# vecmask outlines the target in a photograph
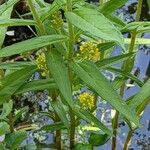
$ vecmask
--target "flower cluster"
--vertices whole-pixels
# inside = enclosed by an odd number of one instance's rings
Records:
[[[96,44],[92,42],[87,42],[83,43],[80,47],[80,52],[79,56],[80,56],[84,59],[86,59],[94,61],[98,61],[100,58],[100,54],[99,49],[98,49]]]
[[[51,19],[52,26],[56,29],[60,29],[58,28],[62,27],[63,23],[63,20],[62,15],[60,11],[58,11],[52,15],[52,21]]]
[[[36,59],[36,61],[39,71],[40,69],[42,73],[41,74],[44,78],[48,73],[48,69],[46,64],[45,55],[46,54],[42,53],[40,55],[39,53]]]
[[[94,61],[98,61],[100,58],[100,53],[98,47],[97,49],[97,45],[92,42],[87,42],[83,43],[80,47],[80,54],[83,59],[86,59]]]
[[[89,108],[91,110],[94,108],[95,104],[95,96],[87,92],[85,92],[79,95],[79,101],[81,105],[85,108]]]

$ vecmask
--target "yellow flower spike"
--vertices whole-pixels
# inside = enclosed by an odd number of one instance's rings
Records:
[[[39,70],[41,70],[41,74],[44,78],[48,73],[48,69],[46,64],[45,55],[44,53],[40,53],[40,55],[39,53],[36,59],[36,63]]]
[[[87,92],[85,92],[79,95],[79,101],[80,103],[83,107],[88,108],[91,110],[94,108],[95,104],[95,96]]]
[[[80,47],[80,56],[84,59],[86,59],[94,61],[98,61],[100,58],[100,53],[98,47],[97,49],[97,45],[92,42],[87,42],[83,43]]]
[[[52,20],[51,21],[52,25],[55,29],[59,29],[63,24],[63,22],[62,15],[60,11],[58,11],[52,15]]]

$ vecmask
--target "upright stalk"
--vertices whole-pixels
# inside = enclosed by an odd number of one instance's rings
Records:
[[[68,70],[71,86],[72,84],[72,70],[70,65],[69,64],[71,64],[73,58],[74,50],[74,30],[72,24],[68,21],[67,20],[68,24],[69,38],[68,49]],[[71,107],[70,110],[70,149],[73,149],[75,144],[75,115]],[[72,0],[67,0],[67,11],[72,11]]]
[[[112,150],[115,150],[116,148],[117,136],[118,120],[119,116],[119,112],[116,112],[114,119],[113,127],[114,137],[112,139]],[[133,65],[132,66],[133,58],[132,59],[131,57],[127,59],[124,63],[122,67],[122,69],[126,72],[132,71],[131,70]],[[129,53],[132,53],[134,51],[136,39],[137,33],[138,32],[134,31],[131,34],[131,42],[129,48]],[[142,1],[144,0],[139,0],[138,2],[136,14],[135,21],[139,21],[140,19],[142,5]],[[124,146],[124,150],[127,150],[130,143],[133,131],[131,130],[130,130],[127,136],[127,138]],[[124,94],[125,84],[124,82],[120,88],[120,95],[123,97]],[[132,65],[131,66],[131,67],[128,66]]]
[[[27,0],[28,2],[28,4],[32,13],[34,19],[37,23],[39,30],[37,28],[37,32],[39,32],[39,35],[45,35],[46,33],[44,26],[35,8],[33,4],[33,0]]]
[[[11,111],[8,117],[9,121],[10,131],[11,133],[14,132],[14,126],[13,115]]]

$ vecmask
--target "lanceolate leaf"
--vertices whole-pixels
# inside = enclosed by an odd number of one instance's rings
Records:
[[[113,67],[107,67],[107,70],[111,71],[115,73],[117,73],[121,75],[126,78],[128,78],[132,80],[137,83],[140,87],[144,85],[145,84],[141,81],[135,76],[130,73],[125,72],[120,69]]]
[[[25,92],[32,91],[42,90],[49,89],[49,90],[52,89],[57,89],[57,86],[53,79],[43,79],[39,80],[32,81],[28,83],[27,83],[19,88],[15,93],[16,94],[20,94]]]
[[[20,70],[18,70],[14,72],[13,73],[8,75],[1,80],[0,95],[0,104],[4,103],[4,102],[9,100],[9,99],[16,91],[20,87],[27,81],[36,70],[36,67],[34,66],[29,66]]]
[[[0,27],[0,50],[3,44],[3,40],[4,41],[7,29],[7,27]],[[10,7],[9,9],[0,15],[0,17],[2,17],[6,19],[10,18],[11,12],[13,7]]]
[[[56,42],[61,42],[67,39],[65,38],[67,37],[60,35],[46,35],[48,36],[43,36],[34,38],[27,40],[26,40],[22,42],[17,43],[10,46],[4,47],[6,48],[1,49],[0,53],[0,57],[5,57],[13,55],[22,53],[36,49],[41,48],[45,46],[47,46],[51,44],[58,43]]]
[[[119,44],[124,48],[124,45],[123,38],[119,30],[117,30],[113,24],[105,17],[99,12],[93,9],[85,8],[81,7],[83,8],[75,9],[74,12],[67,12],[66,15],[67,19],[74,25],[85,32],[102,39],[106,40],[113,41]]]
[[[150,99],[150,78],[142,87],[140,91],[130,100],[129,101],[128,105],[135,108],[142,104],[144,101],[145,100],[148,98]]]
[[[136,115],[134,114],[133,113],[127,105],[116,92],[113,88],[111,84],[107,80],[100,72],[98,69],[93,63],[89,62],[83,62],[81,63],[74,63],[73,66],[74,72],[90,87],[100,95],[103,99],[107,101],[117,110],[129,120],[138,126],[139,126],[139,121]]]
[[[12,110],[13,105],[13,101],[11,99],[8,103],[4,103],[3,105],[2,112],[0,115],[0,119],[6,119],[6,118]]]
[[[59,122],[52,124],[43,126],[41,129],[42,130],[49,131],[51,131],[49,132],[54,131],[62,129],[65,129],[66,128],[64,124],[60,122]]]
[[[8,2],[1,5],[0,6],[0,15],[2,15],[2,13],[3,13],[9,8],[12,6],[13,6],[20,0],[8,0],[10,1],[6,1]]]
[[[107,2],[100,6],[100,12],[106,14],[106,15],[112,13],[118,8],[125,4],[128,0],[111,0]]]
[[[61,93],[67,102],[72,108],[73,106],[72,95],[71,86],[70,84],[68,71],[62,56],[54,49],[52,50],[47,52],[46,55],[48,57],[46,57],[48,68],[54,79]]]
[[[21,69],[28,66],[34,66],[36,65],[32,62],[28,61],[20,61],[18,62],[8,62],[0,63],[0,69],[4,69],[8,70],[6,69],[10,70],[14,70]]]
[[[96,62],[96,64],[100,69],[108,67],[118,63],[122,62],[128,58],[130,57],[128,56],[131,56],[135,54],[136,53],[127,53],[129,54],[124,54],[112,57],[101,60]]]
[[[67,115],[66,112],[61,104],[61,101],[60,103],[57,99],[56,101],[51,102],[53,108],[61,120],[68,129],[69,127],[69,122],[66,115]]]
[[[111,130],[110,130],[103,124],[94,116],[88,111],[85,110],[81,108],[75,107],[75,109],[74,109],[77,116],[83,119],[89,123],[94,123],[94,125],[98,127],[100,129],[105,133],[111,136],[112,136],[112,134]]]
[[[32,20],[18,19],[10,19],[0,18],[0,27],[16,26],[21,26],[32,25],[36,25],[36,22]]]

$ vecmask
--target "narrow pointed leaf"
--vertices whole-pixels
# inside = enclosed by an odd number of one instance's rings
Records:
[[[136,53],[127,53],[129,54],[124,54],[112,57],[101,60],[96,62],[96,64],[100,69],[108,67],[118,63],[122,62],[131,56],[135,54]]]
[[[1,15],[8,9],[16,4],[19,0],[8,0],[10,1],[6,1],[8,2],[1,5],[0,6],[0,15]]]
[[[38,80],[32,81],[28,83],[27,83],[19,88],[15,93],[16,94],[20,94],[30,91],[45,90],[46,89],[50,90],[51,89],[57,89],[57,86],[53,79],[40,79],[42,80]]]
[[[67,102],[72,108],[73,106],[72,95],[70,82],[69,80],[69,76],[67,68],[63,59],[63,58],[60,53],[59,53],[54,49],[52,50],[47,52],[46,57],[48,68],[50,71],[55,81],[55,82],[61,93]]]
[[[10,19],[0,18],[0,27],[16,26],[23,26],[32,25],[36,25],[36,22],[33,20],[18,19]]]
[[[128,78],[134,81],[135,82],[141,87],[145,84],[140,80],[134,75],[133,75],[130,73],[125,72],[120,69],[113,67],[107,67],[107,70],[111,71],[115,73],[117,73],[121,75],[126,78]]]
[[[52,44],[66,40],[66,37],[61,35],[49,35],[45,36],[37,37],[27,40],[26,40],[22,42],[17,43],[10,46],[4,47],[6,48],[1,49],[0,53],[0,57],[5,57],[13,55],[22,53],[26,52],[47,46],[51,44]]]
[[[4,103],[4,102],[9,100],[9,99],[17,90],[20,87],[27,81],[36,70],[36,67],[34,66],[29,66],[20,70],[18,70],[14,72],[13,73],[8,75],[1,80],[0,79],[1,84],[0,91],[0,104]]]
[[[109,14],[113,13],[115,10],[125,4],[128,0],[111,0],[107,2],[102,4],[100,7],[100,12],[106,14],[106,15]]]
[[[135,108],[142,104],[143,103],[145,99],[149,98],[150,100],[150,78],[142,87],[138,93],[130,100],[129,99],[128,105]]]
[[[105,133],[111,136],[112,136],[112,134],[111,130],[110,130],[103,124],[94,116],[89,112],[88,111],[81,108],[75,107],[75,112],[77,116],[83,119],[89,123],[94,123],[94,125],[98,127],[100,129]]]
[[[67,19],[74,25],[85,32],[86,33],[90,34],[97,37],[101,39],[112,41],[113,41],[119,44],[124,48],[124,45],[123,38],[119,30],[105,17],[99,12],[93,9],[85,8],[82,7],[82,8],[75,9],[74,12],[68,12],[65,14]]]
[[[107,101],[117,110],[128,119],[132,122],[138,126],[139,126],[139,121],[136,115],[134,114],[133,113],[127,105],[116,92],[113,88],[109,81],[102,75],[98,69],[93,63],[89,62],[83,62],[81,63],[74,63],[73,66],[74,72],[90,87],[100,95],[103,99]]]
[[[69,122],[66,115],[67,115],[63,107],[59,101],[57,100],[52,102],[51,103],[53,108],[59,117],[60,119],[64,124],[68,129],[69,127]]]

